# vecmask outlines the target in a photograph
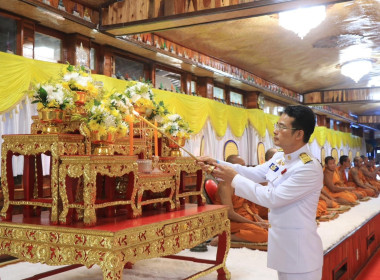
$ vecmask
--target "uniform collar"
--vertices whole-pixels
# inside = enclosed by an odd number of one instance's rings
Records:
[[[288,154],[284,154],[285,163],[290,163],[298,159],[299,159],[299,155],[302,153],[306,153],[310,154],[307,144],[304,145],[304,146],[292,153]]]

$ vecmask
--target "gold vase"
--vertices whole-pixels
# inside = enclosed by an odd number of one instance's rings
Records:
[[[171,150],[170,152],[170,156],[175,157],[179,157],[182,155],[180,150],[181,149],[179,148],[184,146],[186,142],[186,138],[184,137],[173,137],[170,139],[168,139],[168,146]],[[172,138],[175,141],[171,141]],[[176,142],[178,143],[175,143]]]
[[[40,120],[43,124],[42,129],[42,133],[46,134],[50,134],[59,133],[60,131],[58,124],[63,122],[65,119],[66,115],[65,111],[60,109],[54,108],[45,108],[38,110],[38,115]]]
[[[107,134],[101,135],[96,131],[91,131],[91,143],[92,143],[94,147],[93,152],[94,155],[112,155],[113,153],[112,148],[111,150],[110,144],[113,144],[115,141],[115,133],[108,132]]]
[[[146,112],[147,109],[144,107],[140,106],[136,106],[135,108],[134,106],[134,110],[140,114],[138,115],[145,116]]]
[[[76,91],[76,102],[75,100],[76,105],[84,105],[86,101],[86,92],[82,91]]]

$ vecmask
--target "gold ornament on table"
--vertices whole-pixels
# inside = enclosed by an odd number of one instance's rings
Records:
[[[79,113],[83,113],[83,109],[80,107],[85,104],[87,100],[91,100],[93,98],[97,98],[100,90],[95,84],[95,81],[92,79],[90,71],[87,67],[83,66],[75,66],[69,64],[63,68],[62,73],[62,85],[66,88],[72,91],[75,99],[75,103],[79,109]]]
[[[37,104],[37,108],[38,114],[40,121],[47,124],[43,128],[43,133],[58,133],[60,132],[57,124],[62,122],[65,120],[66,110],[70,110],[74,107],[73,96],[71,92],[64,87],[60,83],[51,81],[42,84],[38,84],[32,85],[32,88],[29,92],[29,96],[31,97],[33,103]]]
[[[109,144],[112,144],[115,140],[116,136],[120,137],[124,137],[128,131],[128,125],[125,120],[130,111],[131,106],[126,100],[122,101],[118,93],[106,93],[99,99],[93,99],[87,102],[84,107],[85,111],[85,114],[77,114],[73,116],[73,119],[78,119],[82,121],[85,127],[84,129],[82,126],[82,131],[85,131],[86,137],[90,139],[94,147],[93,154],[100,155],[107,155],[112,154],[112,149],[110,149]]]
[[[183,147],[185,145],[183,145],[179,143],[169,134],[168,134],[162,129],[156,126],[149,121],[144,118],[145,117],[140,116],[138,112],[134,111],[133,110],[133,114],[139,119],[162,134],[164,136],[170,139],[170,141],[171,141],[183,150],[188,154],[195,160],[197,160],[197,159],[193,154]]]
[[[174,137],[174,136],[170,138],[167,138],[168,143],[168,147],[171,148],[170,156],[178,157],[182,155],[181,154],[180,148],[184,147],[184,146],[186,142],[186,138],[184,137]]]
[[[162,119],[160,123],[160,132],[162,131],[171,136],[167,138],[168,142],[168,147],[171,148],[170,156],[177,156],[175,157],[181,156],[180,148],[184,146],[192,131],[191,131],[187,122],[183,120],[181,116],[177,114],[166,114]]]

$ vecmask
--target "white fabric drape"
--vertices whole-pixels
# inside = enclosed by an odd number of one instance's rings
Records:
[[[210,120],[208,120],[201,132],[191,137],[185,145],[185,148],[191,152],[194,156],[199,156],[201,152],[201,143],[204,138],[204,155],[210,156],[219,160],[223,160],[224,151],[223,151],[225,143],[229,140],[233,140],[237,144],[239,153],[248,165],[258,165],[257,146],[261,141],[264,145],[266,150],[274,146],[273,139],[268,132],[262,138],[253,127],[249,125],[245,129],[245,131],[241,137],[234,136],[229,126],[224,136],[222,137],[217,136],[215,131],[212,126]],[[31,104],[28,98],[19,104],[11,111],[0,116],[0,137],[5,134],[29,134],[32,122],[32,116],[37,115],[35,104]],[[23,156],[13,156],[13,176],[20,175],[23,173]],[[312,154],[322,162],[321,155],[321,146],[314,140],[309,146]],[[49,174],[50,166],[50,157],[43,156],[42,162],[43,164],[43,175]],[[352,149],[352,155],[355,156],[357,152],[364,155],[366,151],[364,140],[361,148]],[[347,146],[337,147],[339,157],[342,149],[344,155],[348,155],[351,148]],[[331,155],[332,146],[326,141],[324,146],[326,156]],[[188,156],[185,151],[182,156]],[[3,141],[1,137],[0,146]]]

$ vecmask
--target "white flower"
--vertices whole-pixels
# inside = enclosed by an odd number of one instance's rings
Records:
[[[182,118],[177,114],[170,114],[172,115],[168,115],[167,117],[170,121],[174,122]]]

